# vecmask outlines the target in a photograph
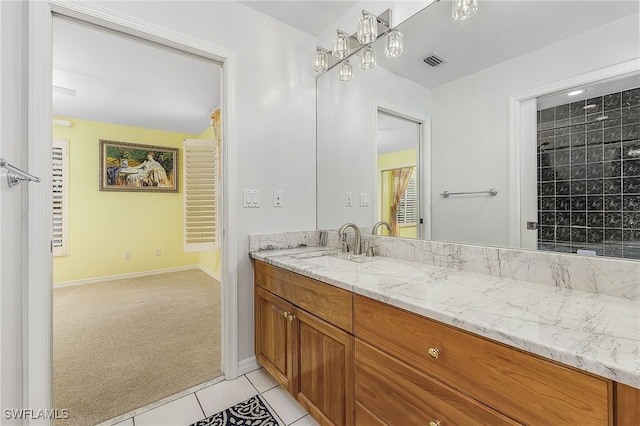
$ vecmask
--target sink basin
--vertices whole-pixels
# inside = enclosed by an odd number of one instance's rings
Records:
[[[343,257],[339,257],[332,254],[321,254],[323,255],[309,256],[298,256],[298,258],[307,262],[323,267],[339,269],[346,269],[352,271],[357,271],[370,266],[370,263],[357,259],[350,259]]]

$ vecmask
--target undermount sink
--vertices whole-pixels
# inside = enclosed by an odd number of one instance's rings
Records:
[[[345,269],[353,271],[358,271],[367,267],[371,264],[359,258],[350,258],[345,255],[341,256],[337,254],[325,253],[321,254],[312,255],[303,255],[297,256],[298,259],[323,267],[339,269]]]

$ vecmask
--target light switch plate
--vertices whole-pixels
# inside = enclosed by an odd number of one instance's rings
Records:
[[[351,192],[346,192],[345,195],[345,206],[348,207],[352,207],[353,205],[353,197]]]
[[[370,194],[368,193],[360,193],[360,206],[363,207],[368,207],[370,204]]]
[[[282,207],[283,205],[283,191],[281,190],[274,190],[273,193],[273,206],[276,207]]]
[[[245,189],[243,192],[244,196],[243,197],[243,206],[246,208],[256,208],[260,207],[260,190]]]

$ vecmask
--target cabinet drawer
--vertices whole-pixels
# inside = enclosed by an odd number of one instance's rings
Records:
[[[356,400],[378,417],[390,425],[421,425],[438,424],[443,426],[454,425],[480,426],[485,425],[517,425],[518,423],[458,392],[425,374],[394,359],[377,349],[356,339]]]
[[[255,261],[255,283],[259,286],[297,306],[306,310],[348,332],[353,334],[353,297],[351,292],[265,263],[260,261]]]
[[[400,309],[360,296],[355,296],[355,335],[412,366],[427,373],[490,406],[499,407],[500,411],[521,422],[529,424],[561,424],[602,425],[613,424],[612,395],[613,386],[611,381],[574,370],[489,340]],[[440,352],[437,359],[428,354],[432,347]]]
[[[362,405],[356,401],[355,407],[356,405],[356,426],[386,426],[386,424]]]

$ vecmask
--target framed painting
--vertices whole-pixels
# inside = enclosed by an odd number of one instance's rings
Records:
[[[179,192],[179,149],[160,146],[137,144],[100,139],[100,191],[126,191],[149,192]]]

